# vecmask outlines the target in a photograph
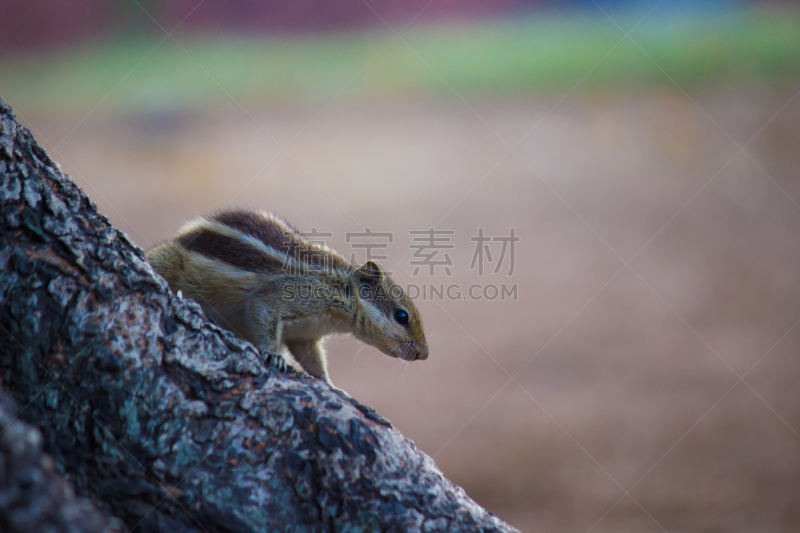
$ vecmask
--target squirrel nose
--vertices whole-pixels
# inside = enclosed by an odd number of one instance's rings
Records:
[[[427,359],[429,354],[427,349],[419,350],[416,354],[416,360],[423,360]]]

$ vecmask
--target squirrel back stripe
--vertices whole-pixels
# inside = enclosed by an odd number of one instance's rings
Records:
[[[188,232],[181,234],[176,241],[188,251],[197,253],[211,259],[215,259],[249,272],[279,272],[283,265],[282,261],[267,254],[250,244],[230,235],[219,233],[210,228],[199,227]]]
[[[286,252],[287,234],[294,233],[294,229],[284,222],[266,213],[236,210],[226,210],[212,214],[208,219],[258,239],[268,246]]]
[[[255,239],[284,256],[288,255],[296,260],[318,268],[331,268],[346,269],[351,266],[347,260],[337,252],[325,246],[306,240],[293,228],[283,221],[268,213],[237,210],[227,210],[210,215],[209,220],[233,229]]]

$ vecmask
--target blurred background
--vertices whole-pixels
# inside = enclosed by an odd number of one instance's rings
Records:
[[[523,531],[596,531],[774,532],[800,530],[800,105],[800,12],[794,3],[758,2],[443,0],[238,1],[200,0],[0,0],[0,93],[39,141],[119,228],[145,249],[171,236],[185,219],[231,204],[274,211],[302,230],[327,234],[325,242],[362,262],[369,251],[417,297],[431,348],[431,359],[413,364],[394,360],[347,337],[334,338],[327,344],[333,382],[387,417],[475,500]],[[363,237],[365,229],[391,236]]]

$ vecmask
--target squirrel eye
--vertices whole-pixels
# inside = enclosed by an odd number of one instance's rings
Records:
[[[394,317],[397,322],[402,325],[408,325],[409,321],[409,316],[406,311],[401,309],[396,309],[394,315]]]

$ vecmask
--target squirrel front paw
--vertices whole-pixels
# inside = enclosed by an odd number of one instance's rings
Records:
[[[268,352],[263,352],[262,355],[264,359],[264,363],[268,366],[275,368],[281,372],[287,372],[288,365],[285,359],[282,355],[276,353]]]

